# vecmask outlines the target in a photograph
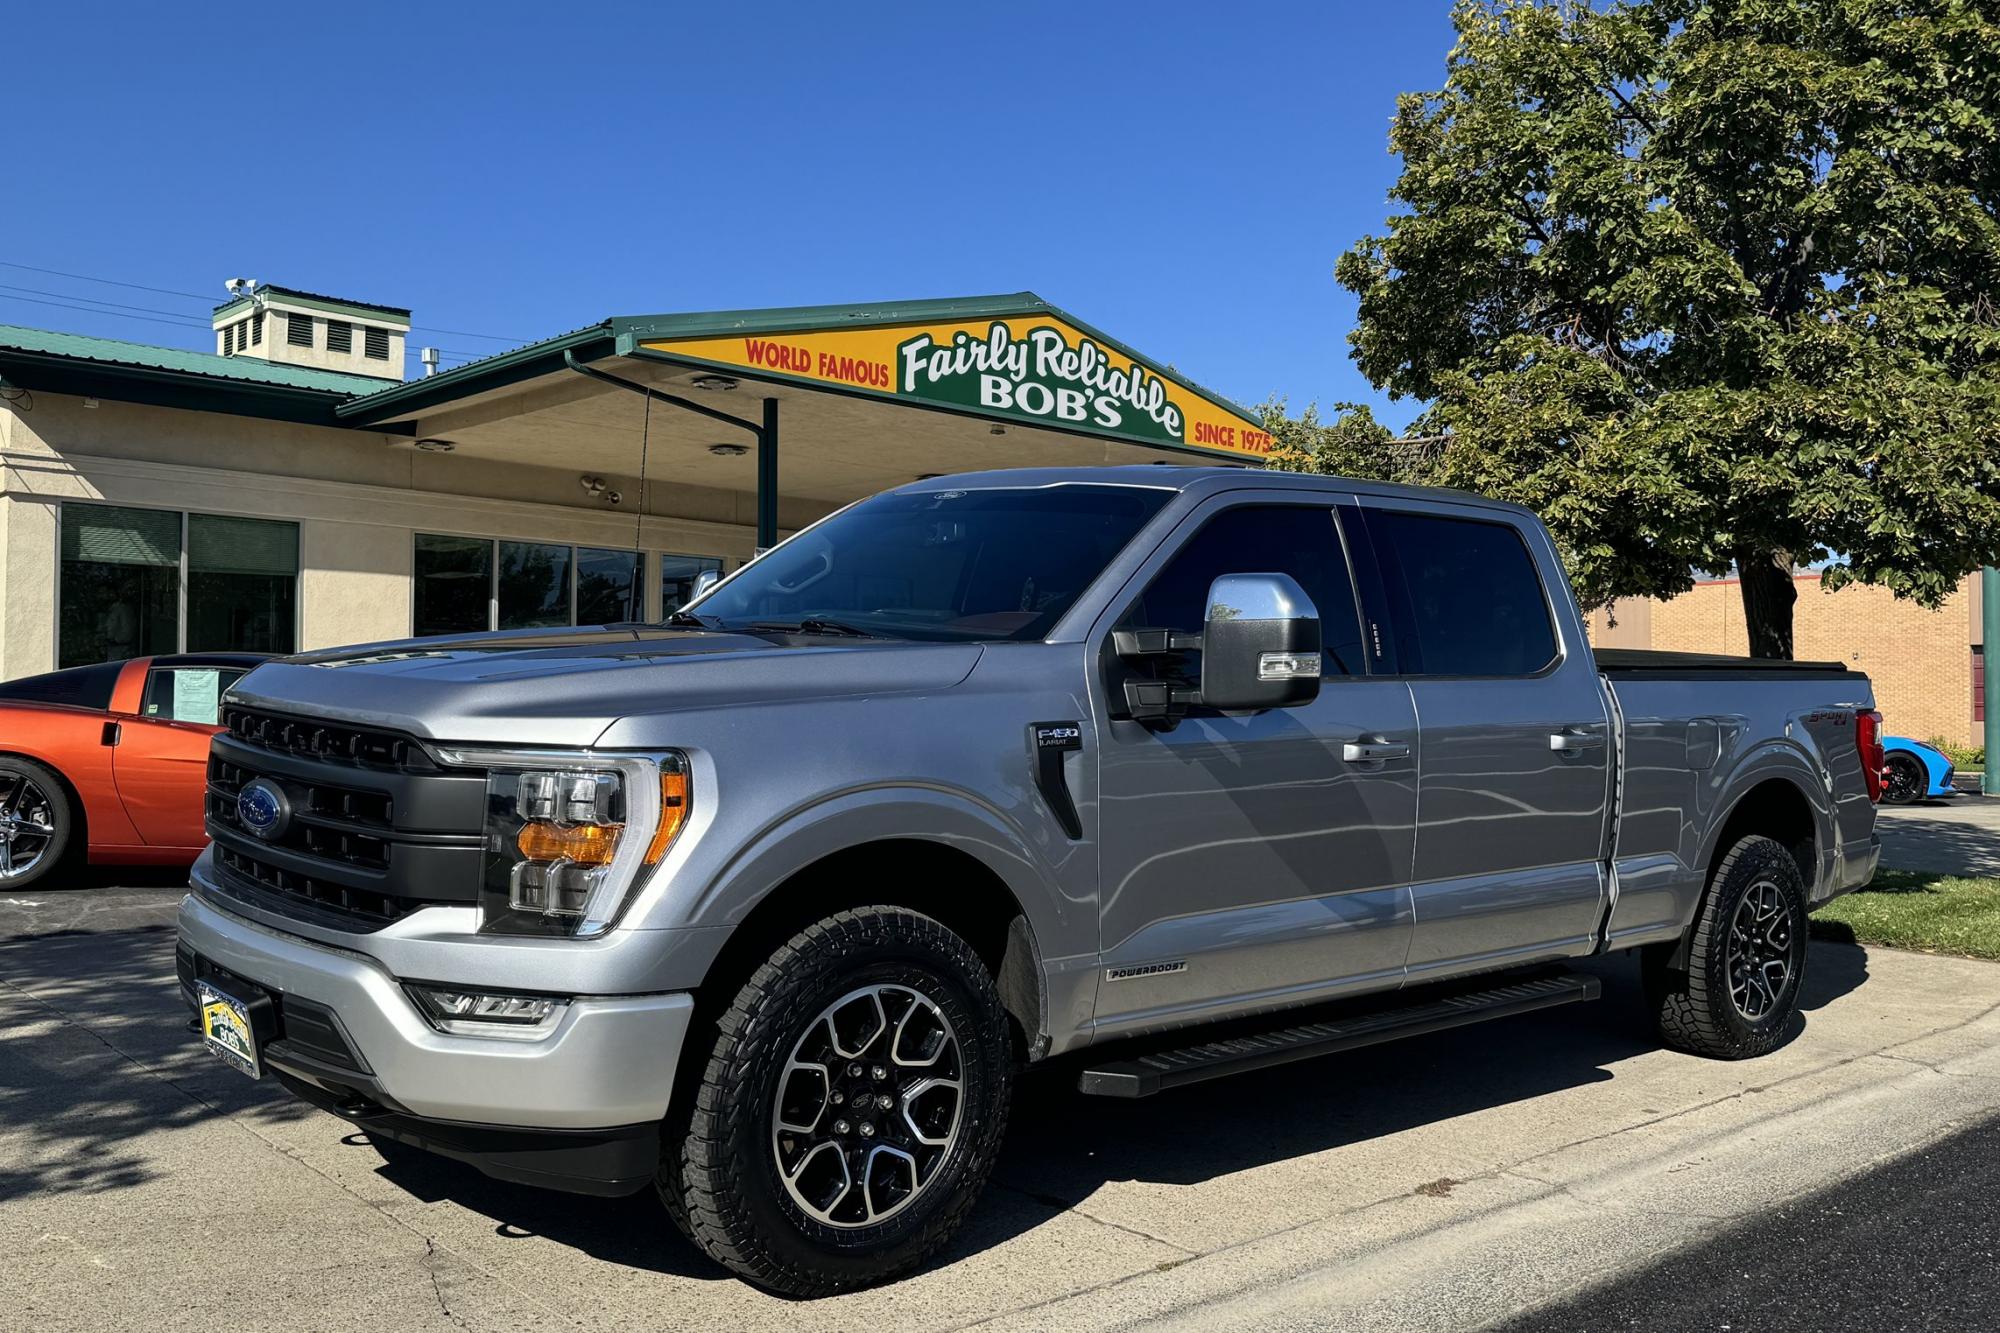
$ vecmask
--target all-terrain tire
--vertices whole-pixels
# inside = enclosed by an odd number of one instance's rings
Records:
[[[948,1241],[978,1198],[1002,1141],[1014,1075],[1012,1035],[993,978],[971,946],[937,921],[908,909],[884,905],[841,911],[798,932],[756,970],[720,1019],[683,1139],[666,1143],[656,1184],[693,1241],[716,1261],[762,1288],[790,1296],[821,1296],[887,1281],[917,1269]],[[876,1200],[865,1198],[865,1221],[833,1225],[806,1212],[780,1176],[777,1102],[796,1046],[815,1037],[830,1006],[871,987],[893,997],[911,989],[928,998],[955,1034],[960,1091],[953,1138],[903,1205],[875,1222]],[[893,1056],[903,1033],[899,1027],[888,1048]]]
[[[1657,946],[1642,955],[1642,979],[1662,1037],[1669,1047],[1712,1058],[1741,1059],[1764,1055],[1784,1042],[1798,1007],[1806,957],[1808,906],[1805,886],[1796,861],[1783,845],[1768,837],[1752,836],[1738,841],[1719,861],[1691,929],[1684,969],[1672,964],[1673,946]],[[1744,905],[1753,894],[1774,908],[1759,938],[1774,962],[1783,960],[1784,980],[1761,995],[1745,979],[1755,965],[1744,961],[1751,954],[1741,933],[1732,949],[1732,934],[1758,913]]]
[[[0,820],[31,820],[0,831],[0,837],[7,840],[4,870],[0,868],[0,889],[23,889],[42,880],[68,864],[81,845],[71,846],[78,814],[61,779],[46,766],[24,757],[0,755]],[[49,832],[29,832],[30,827],[46,826]]]

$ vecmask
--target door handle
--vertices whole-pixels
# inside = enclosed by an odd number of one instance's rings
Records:
[[[1342,760],[1351,763],[1380,762],[1385,760],[1407,758],[1412,753],[1408,744],[1381,737],[1363,737],[1356,741],[1344,743],[1342,747]]]
[[[1558,753],[1573,753],[1601,748],[1605,742],[1604,736],[1574,728],[1567,728],[1562,731],[1550,734],[1548,738],[1549,750]]]

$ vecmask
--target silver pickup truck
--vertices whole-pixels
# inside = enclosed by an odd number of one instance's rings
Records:
[[[1754,1057],[1793,1032],[1811,907],[1870,880],[1882,757],[1869,680],[1840,666],[1592,651],[1549,535],[1530,512],[1471,496],[1233,468],[1128,467],[973,474],[922,481],[845,508],[740,569],[664,623],[418,640],[308,655],[260,666],[232,690],[208,768],[210,837],[178,919],[180,982],[212,1049],[377,1135],[461,1158],[498,1177],[600,1195],[657,1187],[672,1218],[705,1252],[753,1282],[793,1295],[827,1293],[905,1274],[942,1246],[973,1205],[998,1151],[1018,1070],[1066,1069],[1085,1092],[1120,1097],[1596,996],[1597,980],[1564,960],[1634,950],[1665,1042],[1709,1057]]]

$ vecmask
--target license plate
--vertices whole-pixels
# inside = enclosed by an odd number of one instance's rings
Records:
[[[216,988],[205,980],[197,983],[197,996],[204,1044],[214,1053],[240,1072],[253,1079],[261,1078],[261,1064],[254,1030],[248,1005]]]

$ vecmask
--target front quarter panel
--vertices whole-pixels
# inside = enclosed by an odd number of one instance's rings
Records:
[[[1050,1027],[1056,1049],[1087,1020],[1097,946],[1094,767],[1079,761],[1094,743],[1088,710],[1074,692],[1082,680],[1080,647],[1072,644],[991,644],[968,680],[949,690],[887,698],[814,699],[625,717],[598,742],[605,748],[680,749],[691,757],[694,815],[686,834],[628,912],[625,929],[700,932],[715,950],[774,888],[829,856],[871,843],[911,839],[947,845],[974,858],[1006,886],[1027,919],[1044,966]],[[1084,728],[1084,751],[1069,756],[1067,773],[1084,832],[1070,838],[1035,787],[1031,726],[1049,721],[1074,721]],[[893,901],[897,885],[884,881],[881,896]]]

